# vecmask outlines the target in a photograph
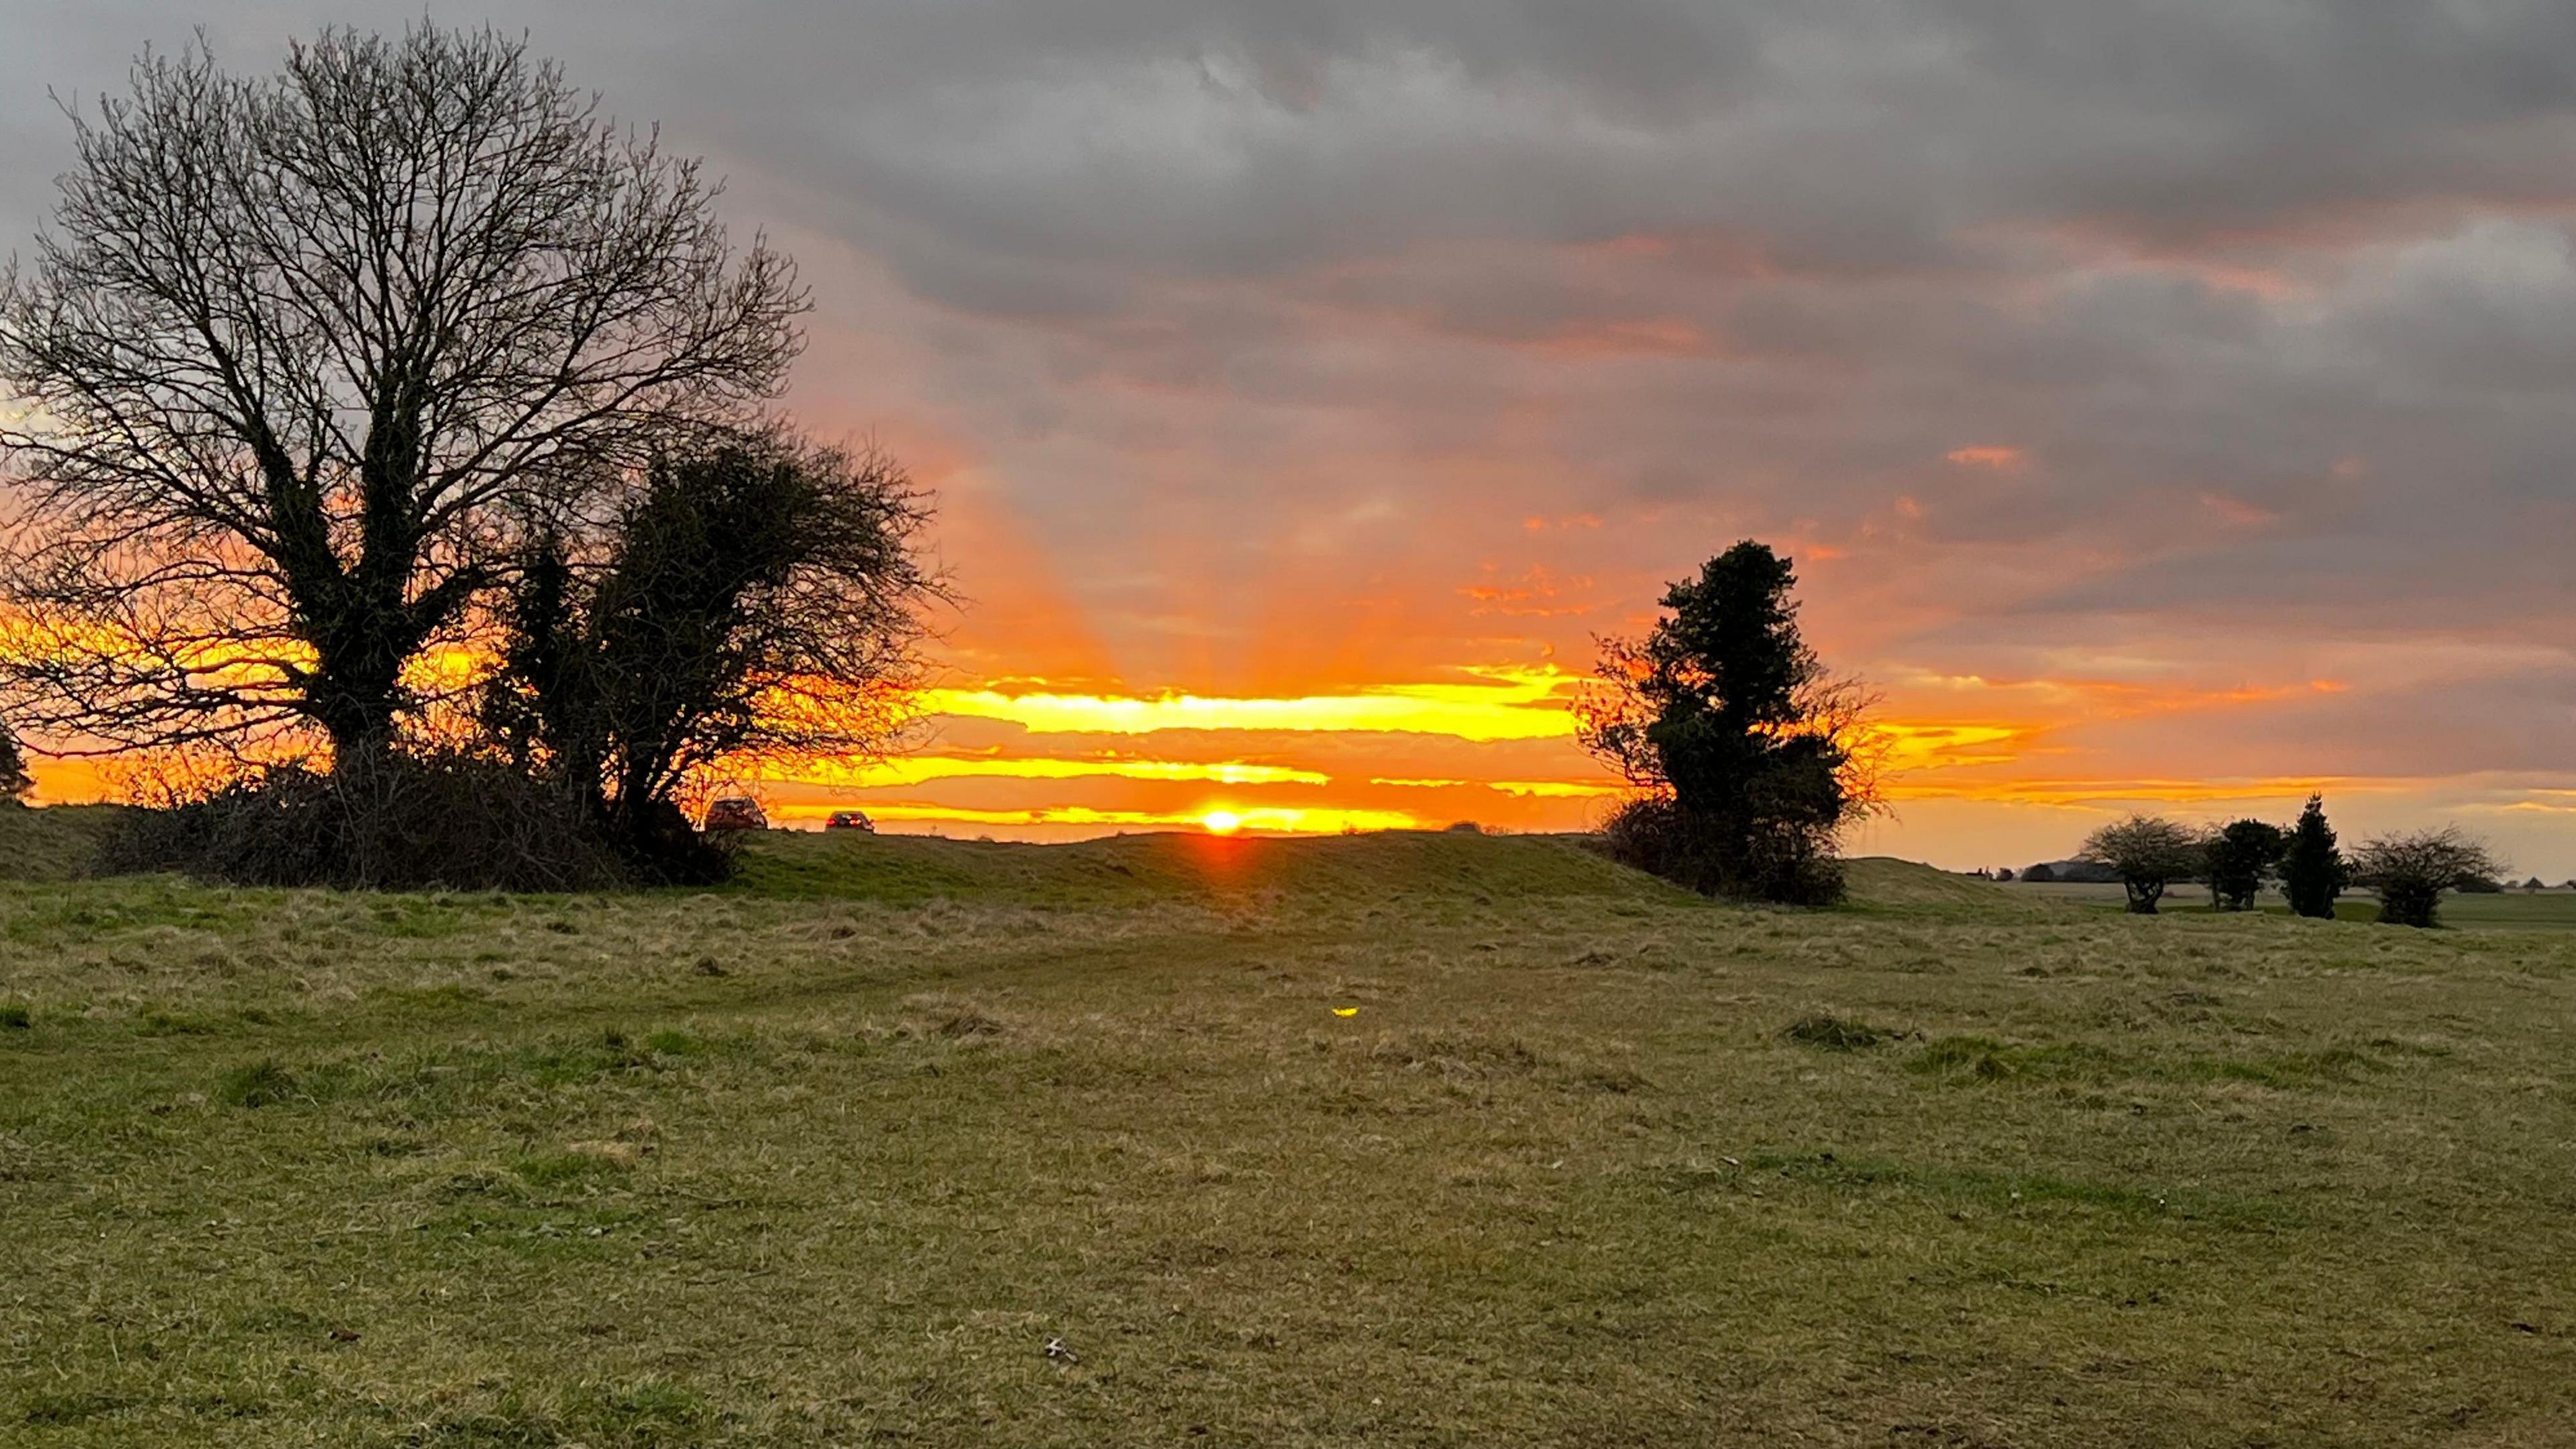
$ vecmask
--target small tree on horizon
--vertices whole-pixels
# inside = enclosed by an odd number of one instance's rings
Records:
[[[2366,841],[2355,854],[2355,877],[2380,893],[2380,923],[2425,928],[2437,925],[2439,902],[2443,893],[2498,876],[2504,867],[2486,846],[2451,827],[2389,835]]]
[[[2130,913],[2152,915],[2169,882],[2194,876],[2204,867],[2205,853],[2201,839],[2188,827],[2167,818],[2132,815],[2128,819],[2101,827],[2085,840],[2078,858],[2105,865],[2121,875]]]
[[[2281,858],[2280,872],[2283,888],[2293,912],[2302,917],[2332,919],[2336,897],[2351,883],[2351,873],[2323,810],[2321,795],[2312,793],[2290,833]]]
[[[1602,639],[1603,687],[1581,705],[1581,741],[1645,793],[1621,808],[1604,831],[1618,857],[1699,891],[1797,904],[1827,904],[1840,898],[1844,884],[1835,846],[1842,827],[1878,806],[1877,757],[1863,716],[1874,701],[1857,683],[1831,677],[1798,632],[1792,561],[1748,539],[1706,562],[1697,578],[1674,583],[1660,601],[1667,613],[1642,640]]]
[[[2279,863],[2289,844],[2289,834],[2273,824],[2248,818],[2233,821],[2210,834],[2205,843],[2205,858],[2214,907],[2225,912],[2250,909],[2264,881]]]

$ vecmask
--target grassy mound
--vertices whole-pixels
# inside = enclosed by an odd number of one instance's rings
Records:
[[[1178,833],[1135,834],[1060,845],[960,841],[933,837],[774,832],[749,838],[743,856],[742,887],[758,895],[795,899],[845,899],[904,905],[940,900],[1048,906],[1141,905],[1174,898],[1216,904],[1274,901],[1343,902],[1365,899],[1490,905],[1498,899],[1628,900],[1686,907],[1700,898],[1640,871],[1618,864],[1575,836],[1397,832],[1321,838],[1230,838]],[[2044,902],[1914,862],[1872,856],[1848,862],[1851,906],[1867,910],[1968,912],[2022,920],[2050,910]]]
[[[2026,919],[2051,913],[2041,898],[2013,893],[1996,884],[1958,875],[1924,864],[1887,857],[1861,857],[1846,862],[1850,902],[1856,906],[1886,910],[1944,910],[2001,919]]]
[[[1136,905],[1177,898],[1201,903],[1443,899],[1466,904],[1503,898],[1691,899],[1668,885],[1609,861],[1571,837],[1399,832],[1320,838],[1233,838],[1173,833],[1128,835],[1060,845],[959,841],[930,837],[775,832],[750,838],[742,855],[742,885],[756,895],[859,900],[906,906],[934,899],[1043,906]]]
[[[0,880],[39,882],[65,881],[89,872],[102,840],[124,808],[106,805],[31,807],[0,805]]]

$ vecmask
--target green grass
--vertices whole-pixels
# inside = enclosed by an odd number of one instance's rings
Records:
[[[2270,916],[2138,918],[1881,861],[1856,864],[1854,906],[1820,914],[1710,905],[1552,839],[1394,834],[1287,843],[1140,837],[1048,848],[897,839],[764,839],[736,889],[573,898],[228,891],[159,880],[0,883],[0,1443],[44,1446],[1325,1445],[2374,1445],[2556,1443],[2576,1416],[2576,934],[2463,927],[2431,934]]]
[[[2488,894],[2448,893],[2440,900],[2439,919],[2441,927],[2492,930],[2576,931],[2576,891],[2561,889],[2530,892],[2517,889]],[[2041,883],[2036,885],[2014,883],[2004,889],[2021,901],[2125,909],[2125,894],[2118,884]],[[2171,888],[2159,906],[2159,915],[2217,915],[2203,887],[2184,885]],[[2336,901],[2337,920],[2376,924],[2378,910],[2376,899],[2366,891],[2355,891]],[[2267,891],[2257,900],[2258,913],[2288,917],[2288,905],[2276,892]],[[1973,887],[1982,883],[1953,877],[1957,884]]]
[[[0,878],[27,881],[62,881],[85,873],[103,836],[121,809],[114,806],[85,806],[30,808],[13,801],[0,801]]]

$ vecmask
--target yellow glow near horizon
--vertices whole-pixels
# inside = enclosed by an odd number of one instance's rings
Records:
[[[1279,698],[1210,697],[1171,691],[1142,697],[940,689],[928,690],[918,702],[923,713],[1000,720],[1042,733],[1145,734],[1165,730],[1348,731],[1439,734],[1479,742],[1567,737],[1575,733],[1570,692],[1582,678],[1551,666],[1469,671],[1487,682],[1388,685],[1350,693]]]
[[[1500,780],[1484,782],[1486,788],[1517,797],[1545,799],[1592,799],[1628,794],[1631,787],[1620,781],[1607,779],[1597,782]]]
[[[1329,785],[1333,777],[1320,771],[1236,761],[1193,762],[1121,757],[1102,758],[923,755],[892,757],[848,767],[823,767],[806,774],[808,782],[850,788],[879,788],[916,785],[933,780],[957,778],[1056,780],[1102,777],[1152,781],[1212,783],[1226,785]]]
[[[1099,830],[1198,830],[1207,828],[1210,811],[1170,812],[1066,806],[1043,806],[1013,810],[940,805],[926,802],[869,802],[863,807],[875,822],[1003,828],[1070,827]],[[1422,820],[1404,811],[1334,807],[1239,806],[1225,812],[1235,817],[1237,831],[1289,834],[1338,834],[1350,831],[1410,830],[1424,828]],[[821,819],[837,806],[782,806],[768,812],[778,820]]]
[[[2151,802],[2179,806],[2298,800],[2315,790],[2334,794],[2379,793],[2429,786],[2433,780],[2408,777],[2373,779],[2334,777],[2290,777],[2236,780],[2134,779],[2110,777],[2099,779],[2014,779],[1955,784],[1938,782],[1892,782],[1887,793],[1894,800],[1955,800],[1997,804],[2085,807]]]
[[[1983,723],[1919,723],[1899,721],[1873,721],[1866,727],[1886,751],[1886,767],[1891,774],[1913,770],[1970,765],[2005,763],[2018,758],[2022,747],[2038,731],[2036,727]]]
[[[1243,817],[1234,811],[1218,809],[1205,812],[1200,821],[1209,832],[1221,835],[1233,834],[1243,826]]]
[[[1527,780],[1476,780],[1443,777],[1421,778],[1393,777],[1371,777],[1369,784],[1382,787],[1410,789],[1484,789],[1524,798],[1561,799],[1595,798],[1625,794],[1630,787],[1617,780],[1606,778],[1597,781]]]

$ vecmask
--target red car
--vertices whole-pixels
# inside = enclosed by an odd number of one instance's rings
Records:
[[[765,814],[756,800],[746,797],[728,797],[712,801],[706,814],[703,829],[708,833],[767,830],[768,826]]]
[[[839,810],[831,813],[827,819],[825,829],[833,831],[850,830],[874,834],[875,828],[872,819],[862,810]]]

